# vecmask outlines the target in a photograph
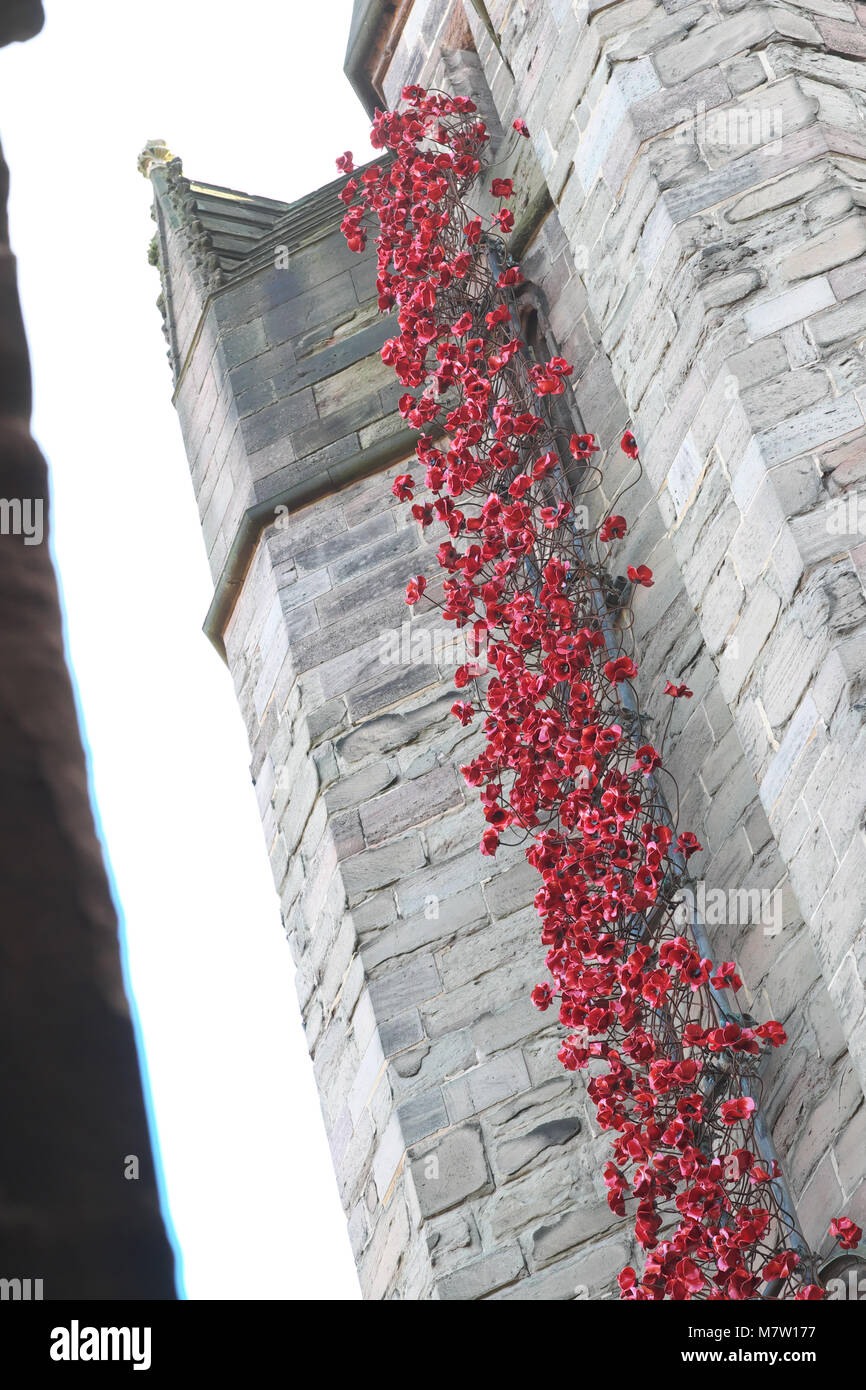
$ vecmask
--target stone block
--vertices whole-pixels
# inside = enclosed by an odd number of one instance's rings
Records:
[[[827,855],[824,834],[816,833],[813,850],[812,877],[808,882],[812,897],[809,907],[817,913],[816,953],[826,976],[846,1035],[863,1012],[866,999],[863,983],[852,970],[843,990],[843,982],[836,979],[836,973],[851,947],[861,938],[866,917],[866,844],[861,837],[854,838],[837,868],[835,859]],[[792,867],[792,878],[799,893],[808,877],[808,860],[801,869],[799,863]],[[815,864],[816,848],[821,851],[820,861]],[[825,886],[826,894],[818,899]]]
[[[480,1299],[498,1289],[514,1283],[525,1272],[525,1262],[519,1246],[513,1245],[484,1256],[434,1282],[434,1296],[445,1301]]]
[[[784,258],[780,267],[784,277],[792,281],[801,280],[819,276],[861,256],[866,252],[866,221],[862,214],[858,213],[827,228]]]
[[[495,1161],[497,1169],[507,1177],[516,1175],[542,1155],[547,1156],[551,1149],[569,1144],[580,1131],[581,1125],[578,1117],[563,1117],[539,1125],[524,1134],[500,1143],[496,1148]]]
[[[412,1145],[447,1127],[449,1122],[446,1106],[440,1088],[433,1089],[415,1096],[399,1104],[396,1113],[405,1145]]]
[[[859,1077],[850,1062],[843,1061],[833,1072],[828,1090],[810,1108],[806,1122],[803,1126],[794,1146],[787,1167],[789,1177],[796,1191],[801,1191],[828,1150],[828,1139],[832,1136],[844,1132],[845,1126],[863,1104],[863,1092]]]
[[[393,784],[397,776],[397,770],[395,764],[385,759],[369,764],[357,772],[341,777],[336,784],[327,791],[326,798],[329,809],[336,811],[359,806],[373,798]],[[346,707],[339,701],[339,711],[343,711]]]
[[[402,747],[416,739],[421,732],[445,720],[454,701],[453,692],[422,699],[415,707],[404,708],[399,712],[378,715],[360,724],[338,742],[338,753],[348,764],[357,763],[374,754],[380,755]]]
[[[485,885],[484,892],[486,901],[492,916],[497,919],[508,917],[514,912],[529,905],[533,900],[540,887],[540,880],[538,872],[534,867],[524,861],[489,879]]]
[[[726,220],[736,224],[799,203],[801,199],[822,185],[827,175],[826,167],[819,163],[812,163],[749,191],[736,201],[725,213]]]
[[[406,870],[421,867],[425,858],[423,849],[417,835],[410,835],[373,849],[365,850],[342,863],[341,872],[350,901],[358,901],[368,893],[398,881]]]
[[[863,430],[864,417],[854,391],[792,416],[761,436],[760,443],[762,452],[769,467],[813,450],[855,430]]]
[[[720,570],[708,587],[701,604],[702,628],[710,651],[714,653],[720,650],[735,624],[745,598],[745,592],[731,560],[726,558]]]
[[[368,844],[375,845],[412,826],[416,826],[464,802],[454,767],[446,765],[412,781],[385,792],[362,806],[360,812],[361,823]]]
[[[748,309],[744,316],[746,328],[754,341],[778,332],[789,325],[808,318],[833,304],[835,299],[829,280],[823,275],[804,280],[796,287]]]
[[[846,1199],[857,1189],[862,1181],[863,1155],[866,1150],[866,1105],[861,1103],[856,1113],[850,1117],[836,1138],[833,1147],[836,1167]]]
[[[623,1235],[616,1239],[590,1245],[589,1249],[571,1258],[566,1258],[540,1273],[492,1294],[491,1300],[515,1301],[521,1299],[531,1299],[535,1301],[590,1301],[617,1297],[615,1280],[616,1274],[634,1258],[628,1239]]]
[[[817,25],[829,50],[858,58],[866,57],[866,32],[856,23],[827,17],[817,19]]]
[[[723,20],[662,49],[653,55],[654,66],[665,86],[672,86],[739,54],[745,53],[754,45],[762,44],[774,31],[773,17],[768,9],[762,6],[756,6],[749,12],[727,20]]]
[[[373,938],[364,941],[361,949],[364,962],[369,970],[388,961],[416,952],[426,946],[448,944],[456,934],[465,930],[468,926],[485,921],[488,914],[479,888],[473,886],[442,900],[432,894],[425,910],[408,919],[401,919],[379,931]]]
[[[843,1209],[844,1198],[832,1160],[832,1156],[828,1151],[822,1159],[804,1191],[797,1196],[797,1211],[805,1239],[817,1253],[826,1255],[837,1245],[828,1234],[830,1220]]]
[[[473,1109],[478,1113],[509,1097],[517,1095],[529,1089],[530,1083],[529,1075],[521,1052],[517,1050],[496,1055],[491,1060],[482,1063],[465,1074]]]
[[[775,624],[780,608],[780,599],[763,583],[749,598],[731,637],[724,650],[719,665],[719,682],[724,697],[730,702],[737,696],[748,677]]]
[[[789,622],[774,638],[762,673],[761,696],[765,714],[774,730],[782,729],[799,703],[812,676],[821,651],[813,639],[805,634],[799,623]]]
[[[405,1201],[398,1199],[389,1206],[386,1218],[378,1223],[360,1265],[361,1283],[367,1300],[378,1301],[386,1298],[393,1278],[409,1244],[411,1232]]]
[[[831,382],[824,367],[802,367],[771,380],[766,380],[752,388],[744,388],[741,392],[741,401],[755,431],[761,431],[772,427],[790,416],[801,414],[805,408],[815,405],[831,393]]]
[[[377,1084],[385,1064],[385,1058],[378,1034],[374,1034],[362,1058],[347,1098],[347,1102],[353,1125],[356,1126],[363,1110],[368,1103]]]
[[[539,965],[542,966],[542,949],[538,942],[538,919],[533,909],[525,909],[459,939],[440,955],[440,968],[444,985],[451,989],[483,977],[487,973],[522,954],[528,948],[535,947],[538,951]]]
[[[827,348],[850,339],[858,339],[863,336],[866,319],[866,292],[850,297],[837,307],[815,315],[814,319],[810,322],[810,330],[817,346]]]
[[[418,1009],[410,1009],[382,1022],[379,1028],[380,1046],[385,1057],[390,1058],[422,1041],[425,1036]]]
[[[841,861],[854,834],[863,830],[866,823],[866,757],[863,752],[866,739],[861,731],[858,737],[845,739],[842,750],[843,758],[834,761],[827,784],[826,792],[820,803],[820,814],[836,853]]]
[[[443,987],[432,955],[422,955],[374,979],[369,985],[369,993],[374,1012],[378,1020],[384,1021],[439,994]]]
[[[866,290],[866,256],[839,267],[831,272],[828,277],[837,299],[841,302]]]
[[[528,995],[503,1009],[482,1015],[473,1026],[472,1034],[479,1060],[521,1041],[539,1031],[545,1024],[544,1018],[532,1003]]]
[[[546,1224],[541,1225],[532,1233],[531,1256],[534,1267],[542,1267],[618,1224],[618,1219],[611,1212],[604,1198],[586,1195],[585,1204],[579,1205]]]
[[[806,694],[796,714],[792,719],[778,749],[769,766],[759,788],[761,800],[772,824],[772,811],[782,793],[785,784],[810,740],[814,737],[819,718],[812,694]]]
[[[490,1189],[491,1181],[480,1130],[477,1126],[466,1125],[449,1131],[440,1138],[433,1147],[427,1146],[421,1156],[412,1156],[408,1169],[416,1203],[422,1219],[444,1212]]]
[[[780,338],[773,336],[769,337],[765,336],[752,345],[731,355],[728,359],[727,366],[742,387],[748,387],[780,375],[788,366],[788,358]]]

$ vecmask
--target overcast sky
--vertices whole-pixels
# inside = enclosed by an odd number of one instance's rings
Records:
[[[46,1],[46,26],[39,38],[0,52],[0,135],[12,175],[11,226],[35,378],[34,430],[52,467],[54,546],[65,602],[69,648],[84,718],[101,829],[125,923],[130,973],[145,1049],[167,1197],[189,1298],[358,1298],[359,1293],[296,1002],[291,956],[283,933],[249,773],[249,753],[229,674],[200,630],[212,590],[171,389],[158,309],[159,275],[148,263],[150,187],[135,169],[138,152],[149,138],[164,138],[191,177],[285,200],[299,197],[335,176],[334,157],[348,147],[363,155],[369,123],[342,72],[351,0],[275,4],[273,0],[151,0],[145,7],[108,0]]]

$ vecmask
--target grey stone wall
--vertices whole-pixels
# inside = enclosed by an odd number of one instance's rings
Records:
[[[855,503],[865,455],[862,293],[866,246],[862,211],[865,7],[828,0],[766,6],[738,3],[554,3],[530,5],[487,4],[491,33],[474,5],[463,7],[503,128],[524,117],[554,210],[522,264],[536,282],[550,281],[550,322],[561,350],[576,366],[575,401],[587,424],[609,447],[627,422],[642,442],[647,477],[627,499],[632,531],[619,563],[646,561],[657,584],[634,601],[644,700],[657,713],[659,680],[676,668],[695,691],[669,763],[680,781],[682,822],[694,827],[707,852],[692,864],[710,888],[781,889],[783,930],[733,924],[709,927],[714,953],[741,961],[753,1013],[783,1018],[791,1038],[768,1075],[767,1109],[807,1236],[826,1251],[825,1216],[833,1203],[866,1212],[863,1153],[864,1011],[863,933],[866,868],[863,706],[864,636],[863,541]],[[384,84],[389,103],[408,79],[447,87],[449,65],[440,48],[454,4],[416,1]],[[612,482],[623,473],[618,459],[602,460]]]
[[[624,503],[632,528],[614,563],[648,562],[657,582],[634,599],[645,708],[658,720],[665,678],[687,680],[695,699],[677,704],[670,764],[680,786],[681,818],[707,849],[692,865],[709,889],[767,891],[771,916],[709,925],[714,954],[739,959],[752,1013],[783,1020],[791,1038],[766,1075],[767,1112],[807,1236],[828,1254],[827,1223],[834,1214],[864,1215],[861,743],[862,541],[830,530],[825,502],[856,489],[863,429],[857,298],[863,289],[858,176],[863,6],[666,3],[487,5],[493,38],[476,6],[415,0],[384,83],[390,101],[407,79],[469,91],[506,131],[520,113],[533,134],[517,148],[523,267],[540,292],[542,330],[576,366],[574,410],[606,447],[604,506],[629,467],[614,445],[628,422],[643,443],[647,474]],[[295,206],[228,281],[202,273],[201,237],[178,201],[170,165],[152,169],[177,401],[217,590],[207,628],[225,651],[249,732],[255,780],[341,1192],[365,1297],[562,1299],[611,1296],[616,1271],[633,1256],[628,1224],[610,1216],[599,1180],[609,1138],[595,1133],[581,1082],[556,1062],[558,1026],[526,997],[545,970],[532,898],[538,883],[517,850],[480,857],[481,809],[455,768],[471,756],[472,738],[450,716],[452,654],[436,646],[435,612],[422,602],[410,620],[402,595],[408,576],[437,569],[426,542],[389,493],[412,448],[394,408],[398,389],[377,353],[390,328],[376,314],[371,263],[345,252],[330,188]],[[382,661],[386,634],[398,633],[406,660]],[[289,246],[288,269],[274,268],[276,243]]]
[[[234,539],[257,508],[262,522],[221,636],[251,740],[252,766],[335,1166],[365,1295],[372,1298],[574,1297],[576,1286],[608,1291],[631,1246],[605,1203],[599,1168],[607,1140],[594,1136],[584,1111],[584,1088],[556,1062],[558,1023],[534,1010],[528,995],[545,970],[532,898],[538,885],[518,849],[485,861],[478,852],[482,812],[456,768],[471,756],[471,733],[451,717],[453,667],[462,658],[429,602],[411,619],[403,597],[407,577],[437,568],[430,548],[389,490],[411,447],[394,407],[398,389],[376,350],[390,330],[375,309],[372,262],[348,259],[338,229],[291,248],[290,270],[276,270],[271,257],[216,292],[197,282],[182,218],[164,240],[163,272],[181,302],[199,306],[187,356],[178,355],[176,397],[218,589]],[[153,170],[160,226],[170,226],[167,174]]]

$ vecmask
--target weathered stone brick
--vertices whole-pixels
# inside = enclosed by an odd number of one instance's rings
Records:
[[[376,844],[411,826],[417,825],[449,809],[462,804],[463,798],[455,770],[449,766],[444,766],[410,782],[397,787],[369,801],[360,811],[361,822],[368,844]]]
[[[388,1020],[383,1021],[379,1031],[381,1047],[384,1055],[390,1057],[422,1041],[424,1033],[418,1009],[411,1009]]]
[[[815,341],[821,347],[827,347],[851,338],[860,338],[863,334],[866,309],[866,293],[853,295],[836,308],[816,315],[810,324],[810,330]]]
[[[818,19],[817,25],[828,47],[834,51],[860,58],[866,56],[866,33],[854,22],[849,23],[827,17]]]
[[[748,309],[745,315],[746,326],[752,339],[759,339],[778,332],[782,328],[813,315],[833,304],[835,299],[829,280],[820,275],[810,280],[804,280],[795,288]]]
[[[537,1032],[541,1022],[537,1010],[527,995],[508,1007],[481,1016],[473,1026],[472,1033],[479,1060],[483,1060],[488,1055],[510,1046]]]
[[[575,1117],[567,1117],[542,1124],[516,1138],[507,1140],[496,1148],[496,1166],[508,1176],[514,1175],[552,1148],[567,1144],[581,1131],[580,1121]]]
[[[506,1285],[513,1284],[525,1270],[525,1262],[519,1246],[515,1245],[487,1255],[462,1267],[453,1273],[437,1280],[434,1286],[435,1296],[442,1300],[468,1300],[479,1299]]]
[[[369,987],[370,998],[376,1017],[385,1020],[438,994],[441,989],[441,982],[432,955],[418,957],[372,981]]]
[[[467,1072],[465,1078],[472,1110],[478,1114],[500,1101],[529,1089],[530,1079],[522,1054],[517,1050],[500,1054]]]
[[[806,411],[796,414],[762,435],[761,448],[768,466],[790,459],[855,430],[863,429],[864,418],[855,394],[851,392],[835,400],[820,404]]]
[[[475,1126],[463,1126],[446,1132],[434,1147],[426,1147],[422,1156],[413,1157],[409,1165],[409,1175],[414,1197],[422,1217],[428,1217],[446,1211],[471,1197],[477,1196],[490,1187],[491,1181],[480,1130]]]
[[[765,585],[760,585],[748,601],[734,630],[732,637],[726,645],[719,664],[719,679],[722,692],[729,701],[736,697],[750,673],[775,623],[780,607],[779,598]]]
[[[550,1263],[587,1239],[587,1235],[597,1236],[617,1224],[604,1201],[593,1203],[582,1209],[571,1210],[550,1223],[538,1227],[532,1234],[531,1254],[534,1266],[540,1267]]]
[[[814,735],[819,716],[812,696],[807,693],[797,713],[792,720],[760,786],[760,797],[769,816],[780,797],[784,786],[809,741]]]
[[[416,836],[408,836],[359,854],[344,862],[341,868],[342,876],[351,900],[357,900],[373,890],[398,881],[407,868],[416,868],[424,863],[424,851]]]
[[[783,275],[789,280],[797,280],[820,275],[859,257],[866,251],[866,221],[859,213],[823,231],[785,258],[781,267]]]
[[[748,50],[752,45],[761,43],[773,33],[774,25],[770,11],[762,6],[757,6],[747,14],[723,21],[710,29],[705,29],[659,51],[652,57],[655,67],[666,86],[683,81],[697,73],[716,66],[719,62]]]

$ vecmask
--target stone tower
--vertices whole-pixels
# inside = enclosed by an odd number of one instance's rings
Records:
[[[575,363],[573,417],[606,446],[604,507],[628,463],[611,447],[628,425],[642,442],[646,476],[628,498],[631,527],[616,568],[646,560],[657,581],[633,599],[643,701],[653,717],[666,676],[687,680],[695,695],[677,715],[668,763],[680,783],[681,817],[706,848],[694,866],[706,889],[743,908],[706,921],[713,956],[738,959],[752,1014],[781,1019],[790,1036],[765,1073],[765,1116],[805,1237],[829,1259],[828,1220],[842,1209],[860,1223],[866,1211],[866,949],[863,932],[866,891],[866,508],[857,507],[866,471],[865,6],[842,0],[619,0],[356,0],[345,70],[366,106],[394,104],[408,81],[473,97],[522,193],[512,240],[529,283],[526,306],[536,340]],[[556,1299],[613,1297],[616,1271],[633,1257],[630,1227],[609,1212],[599,1174],[609,1138],[595,1131],[582,1082],[556,1061],[560,1024],[532,1008],[527,993],[545,971],[532,899],[539,882],[518,851],[480,858],[481,809],[456,770],[470,755],[472,733],[449,718],[455,658],[421,604],[409,624],[403,586],[435,559],[389,490],[414,448],[395,406],[399,389],[378,350],[392,330],[376,309],[372,259],[346,251],[336,182],[290,205],[194,182],[164,146],[151,144],[141,158],[153,186],[165,323],[175,394],[215,585],[205,630],[228,662],[249,733],[255,782],[335,1168],[366,1298]],[[531,130],[518,152],[501,137],[519,114]]]

